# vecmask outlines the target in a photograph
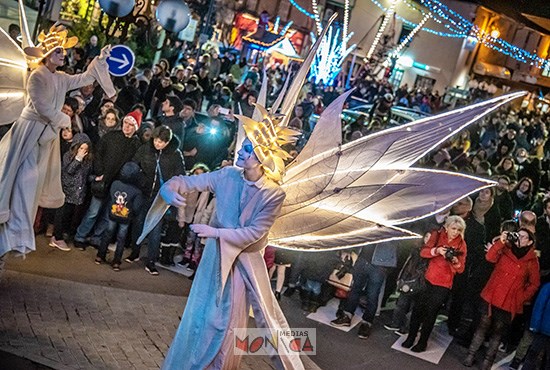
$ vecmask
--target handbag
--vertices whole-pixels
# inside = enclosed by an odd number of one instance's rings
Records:
[[[331,274],[327,280],[327,283],[337,288],[346,292],[350,292],[353,282],[353,267],[354,261],[352,257],[348,256],[343,260],[339,263],[337,267],[333,270]]]
[[[397,281],[397,289],[400,293],[405,294],[416,295],[424,291],[427,286],[425,276],[429,261],[424,258],[420,257],[420,250],[411,252],[399,274]],[[437,231],[437,239],[435,245],[438,245],[440,235],[440,231]],[[412,253],[417,253],[418,255],[414,260]]]
[[[90,190],[92,195],[97,198],[104,198],[106,195],[106,185],[105,181],[101,180],[102,181],[97,181],[93,180],[91,183]]]
[[[425,268],[420,267],[416,269],[415,274],[406,279],[402,278],[398,279],[397,284],[397,288],[400,293],[407,294],[417,294],[423,291],[426,287],[425,272]],[[427,265],[421,261],[418,264]]]

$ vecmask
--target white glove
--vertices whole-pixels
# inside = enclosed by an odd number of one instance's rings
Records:
[[[219,230],[210,226],[203,224],[194,224],[190,225],[191,230],[196,233],[199,237],[210,238],[219,238]]]
[[[163,185],[160,190],[160,194],[166,203],[179,208],[181,207],[185,207],[186,203],[185,197],[181,195],[179,191],[178,180],[177,179],[173,180],[170,180]]]
[[[99,57],[100,60],[104,60],[110,57],[111,49],[112,49],[111,45],[105,45],[101,50]]]

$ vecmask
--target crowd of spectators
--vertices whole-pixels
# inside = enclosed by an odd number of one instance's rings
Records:
[[[403,345],[413,347],[418,330],[422,335],[412,350],[425,351],[437,315],[443,308],[448,313],[448,330],[475,355],[492,322],[498,329],[492,337],[485,359],[491,365],[501,341],[508,352],[519,345],[514,364],[516,368],[526,358],[529,339],[529,307],[541,281],[550,282],[550,151],[548,137],[550,116],[535,108],[506,106],[449,140],[421,161],[422,166],[471,174],[494,179],[499,185],[460,200],[449,209],[407,227],[426,237],[424,242],[384,243],[339,253],[327,252],[308,254],[269,249],[265,257],[270,274],[277,279],[275,291],[278,300],[300,290],[304,310],[313,311],[336,295],[342,300],[332,325],[347,326],[358,304],[366,307],[358,337],[368,339],[378,309],[396,289],[398,274],[409,254],[405,268],[425,262],[424,270],[428,288],[416,295],[401,290],[393,320],[384,327],[409,336]],[[198,58],[176,58],[176,66],[164,59],[149,68],[137,69],[125,77],[114,79],[119,92],[115,101],[106,99],[98,86],[90,85],[70,93],[62,110],[72,118],[72,128],[61,132],[61,154],[63,161],[63,189],[66,195],[65,205],[60,210],[41,210],[36,221],[36,232],[46,231],[52,247],[68,252],[71,239],[76,248],[98,247],[97,264],[107,263],[107,245],[116,239],[116,250],[110,266],[120,271],[125,248],[132,250],[124,260],[131,264],[140,261],[140,247],[137,243],[147,211],[163,182],[176,175],[196,175],[231,164],[237,129],[236,113],[252,117],[265,66],[268,85],[268,106],[276,99],[293,67],[252,65],[228,52],[222,56],[212,50]],[[173,265],[179,248],[183,253],[180,264],[194,270],[199,265],[203,242],[187,227],[179,228],[178,221],[207,223],[216,204],[211,193],[191,196],[184,216],[171,209],[148,237],[145,267],[151,275],[159,275],[155,264]],[[394,90],[386,80],[377,81],[368,74],[359,73],[353,81],[354,96],[373,104],[372,117],[386,114],[394,104],[409,107],[428,113],[443,110],[442,97],[436,92],[411,89],[406,85]],[[340,94],[338,89],[305,83],[289,124],[306,135],[311,131],[310,116],[318,114]],[[510,288],[517,299],[513,308],[494,298],[496,273],[508,273],[503,257],[516,262],[528,257],[514,251],[506,235],[518,230],[531,262],[517,277],[519,282]],[[66,68],[67,73],[80,72],[98,51],[97,40],[92,38],[87,46],[73,49]],[[343,264],[354,277],[354,284],[338,291],[327,280],[333,271]],[[454,244],[462,253],[450,258],[445,254]],[[409,327],[406,314],[411,310],[413,315]],[[490,320],[491,310],[499,315]],[[385,291],[383,300],[379,301],[380,291]]]

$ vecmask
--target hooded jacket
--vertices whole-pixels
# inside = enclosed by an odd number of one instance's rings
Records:
[[[523,305],[533,297],[540,285],[539,263],[532,247],[525,256],[518,259],[512,252],[512,250],[499,240],[488,250],[486,257],[487,261],[495,264],[495,268],[488,282],[482,292],[481,297],[490,305],[494,306],[511,313],[513,318],[516,314],[523,313]]]
[[[120,180],[115,180],[112,184],[110,190],[109,218],[114,221],[125,224],[129,223],[136,214],[138,214],[143,202],[143,197],[140,189],[134,185],[138,179],[140,172],[139,166],[133,162],[127,162],[122,168],[119,176]]]
[[[144,197],[150,199],[154,198],[158,192],[162,183],[167,181],[175,176],[185,174],[185,167],[182,153],[179,149],[180,143],[177,137],[173,135],[172,139],[166,147],[162,150],[156,150],[153,139],[141,146],[133,157],[133,161],[137,163],[141,169],[137,184],[143,192]]]
[[[88,136],[82,133],[78,133],[73,138],[70,149],[63,155],[61,179],[63,191],[65,195],[65,202],[68,203],[78,205],[83,204],[86,196],[87,188],[87,179],[92,170],[92,162],[86,158],[80,162],[73,153],[74,149],[85,143],[89,145],[89,152],[91,152],[91,142]]]

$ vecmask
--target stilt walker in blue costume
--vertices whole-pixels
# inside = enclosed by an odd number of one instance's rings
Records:
[[[265,107],[266,85],[265,77],[253,118],[238,116],[246,136],[238,146],[237,166],[195,176],[180,176],[171,179],[164,184],[148,213],[141,239],[159,222],[170,205],[176,206],[183,214],[187,193],[209,191],[215,193],[217,205],[209,225],[191,225],[191,229],[207,241],[181,321],[163,365],[163,369],[238,369],[241,358],[234,350],[235,329],[246,327],[250,307],[252,307],[257,327],[274,331],[288,329],[288,324],[272,292],[262,251],[268,243],[276,247],[314,251],[342,249],[400,239],[421,237],[397,226],[439,212],[462,197],[495,184],[491,181],[450,172],[411,168],[414,163],[457,132],[504,104],[522,95],[516,93],[370,135],[343,145],[340,113],[350,91],[339,97],[323,112],[307,143],[298,156],[284,168],[288,154],[280,147],[292,141],[295,134],[287,125],[299,92],[331,19],[304,61],[292,82],[280,95],[269,111]],[[276,369],[303,369],[299,356],[280,351],[271,355]]]

